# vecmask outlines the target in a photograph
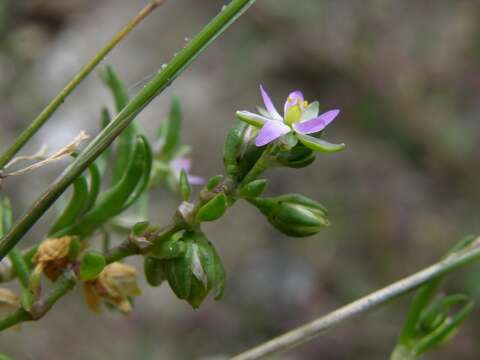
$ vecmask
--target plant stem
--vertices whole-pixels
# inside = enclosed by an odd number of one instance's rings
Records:
[[[441,276],[451,272],[480,258],[480,238],[477,238],[472,244],[464,250],[454,253],[446,258],[412,275],[368,295],[313,321],[284,334],[250,350],[233,357],[232,360],[249,360],[258,359],[277,354],[300,345],[322,334],[334,326],[344,321],[377,308],[426,283]]]
[[[167,225],[156,234],[151,239],[147,239],[152,242],[147,248],[142,249],[138,246],[130,239],[126,240],[119,245],[109,250],[106,257],[106,261],[108,264],[113,262],[118,261],[126,257],[138,254],[146,253],[159,243],[169,239],[171,236],[185,228],[184,224],[180,222],[172,222],[172,224]]]
[[[23,322],[32,320],[31,316],[27,311],[22,308],[19,308],[12,313],[8,316],[7,317],[0,320],[0,331],[2,331]]]
[[[114,47],[154,10],[167,0],[157,0],[149,3],[133,18],[93,57],[70,81],[46,107],[42,111],[33,121],[26,130],[23,131],[12,146],[0,157],[0,170],[4,167],[47,121],[73,91],[94,69]]]
[[[253,4],[256,0],[233,0],[193,39],[173,58],[171,62],[148,83],[106,127],[82,152],[49,187],[3,238],[0,242],[0,261],[12,249],[56,200],[75,180],[115,139],[150,102],[167,87],[219,36],[240,16]]]

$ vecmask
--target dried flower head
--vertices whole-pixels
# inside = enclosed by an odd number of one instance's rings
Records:
[[[20,303],[19,298],[16,293],[8,289],[2,288],[0,288],[0,316],[2,317],[12,311],[19,307]]]
[[[34,272],[43,272],[50,280],[55,281],[61,274],[69,262],[69,252],[72,239],[70,236],[65,236],[60,238],[48,239],[41,243],[32,261],[37,265]]]
[[[140,295],[141,291],[138,286],[137,279],[137,272],[135,268],[131,266],[117,262],[114,262],[104,268],[97,279],[85,283],[85,296],[87,304],[93,311],[100,312],[101,299],[102,300],[114,306],[122,312],[127,313],[131,311],[131,305],[128,297]]]

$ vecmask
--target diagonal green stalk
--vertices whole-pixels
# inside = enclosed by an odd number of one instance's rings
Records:
[[[17,222],[0,242],[0,260],[15,246],[28,231],[56,200],[75,180],[115,139],[150,102],[166,88],[219,36],[255,2],[255,0],[233,0],[228,6],[224,7],[220,13],[193,39],[173,58],[171,62],[148,83],[107,126],[82,152],[47,189],[27,212]]]
[[[292,330],[265,343],[242,353],[230,359],[233,360],[249,360],[260,359],[280,353],[298,346],[315,338],[321,335],[331,328],[349,319],[380,307],[420,286],[449,273],[472,262],[480,259],[480,238],[477,238],[471,245],[463,250],[454,253],[442,260],[414,274],[372,293],[311,322]]]
[[[122,40],[143,20],[158,7],[163,4],[166,0],[153,0],[148,4],[133,18],[96,54],[70,81],[46,107],[42,111],[33,121],[26,130],[21,133],[14,143],[0,158],[0,170],[5,167],[8,163],[18,152],[38,131],[50,118],[53,114],[73,91],[94,69],[117,44]]]

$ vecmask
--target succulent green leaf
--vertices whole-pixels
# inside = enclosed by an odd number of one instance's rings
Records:
[[[219,218],[224,214],[226,210],[228,205],[227,200],[225,193],[221,192],[213,198],[200,208],[197,214],[197,219],[202,222],[213,221]]]
[[[100,192],[101,188],[101,174],[98,165],[94,162],[88,167],[90,177],[89,186],[89,191],[88,198],[86,202],[84,211],[88,211],[93,207]]]
[[[127,88],[118,76],[111,66],[107,65],[105,68],[100,70],[99,74],[101,79],[104,83],[110,90],[114,99],[115,104],[117,112],[119,112],[125,107],[129,100],[128,92]]]
[[[259,179],[251,182],[242,187],[239,192],[240,197],[247,198],[254,198],[258,197],[262,195],[266,189],[268,182],[266,179]]]
[[[337,152],[345,149],[345,144],[334,144],[318,138],[309,135],[299,134],[297,132],[297,136],[301,143],[303,143],[307,147],[315,151],[329,153]]]
[[[98,276],[103,270],[106,265],[106,261],[104,256],[98,252],[92,251],[87,251],[84,255],[80,263],[80,270],[79,268],[80,279],[83,281],[89,281],[94,279],[98,277]]]
[[[223,181],[224,177],[223,175],[216,175],[209,179],[206,185],[207,190],[211,191],[213,190]]]
[[[83,176],[78,177],[73,184],[73,194],[71,200],[61,214],[54,223],[49,231],[49,235],[53,236],[54,235],[63,229],[64,229],[75,222],[85,209],[89,199],[88,184],[86,178]]]
[[[164,138],[165,142],[161,150],[161,157],[167,161],[171,160],[177,153],[180,145],[180,135],[182,124],[182,114],[181,105],[179,99],[173,97],[171,104],[168,120],[164,129]]]

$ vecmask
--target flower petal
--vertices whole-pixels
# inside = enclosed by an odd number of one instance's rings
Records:
[[[330,123],[336,118],[340,111],[341,110],[335,109],[336,110],[331,110],[324,113],[318,117],[303,122],[297,123],[293,125],[295,131],[301,134],[308,134],[315,133],[321,131]]]
[[[266,109],[272,118],[276,120],[282,120],[282,117],[278,112],[272,102],[271,99],[268,94],[264,89],[262,85],[260,85],[260,89],[264,104]]]
[[[205,180],[203,177],[192,175],[188,173],[187,174],[188,182],[192,185],[201,185],[205,184],[206,181]]]
[[[284,113],[285,115],[290,107],[298,104],[302,106],[303,106],[304,98],[303,94],[301,91],[297,90],[290,93],[285,103],[284,108]]]
[[[179,173],[183,170],[188,173],[190,171],[191,167],[191,161],[189,158],[185,157],[179,157],[171,161],[171,167],[174,172],[178,172]]]
[[[303,113],[300,121],[305,121],[313,119],[317,117],[319,112],[319,102],[317,101],[313,101],[315,102],[310,103]]]
[[[236,114],[237,118],[242,121],[246,122],[248,124],[259,128],[263,126],[266,122],[272,121],[272,119],[270,119],[264,116],[247,111],[237,111]]]
[[[322,152],[330,153],[339,151],[344,150],[346,144],[336,144],[330,143],[324,140],[319,139],[309,135],[297,134],[297,136],[301,143],[307,147],[315,151]]]
[[[277,121],[269,121],[268,123],[267,121],[258,134],[255,141],[256,146],[260,147],[265,145],[269,143],[283,135],[291,131],[290,127],[281,122]]]

